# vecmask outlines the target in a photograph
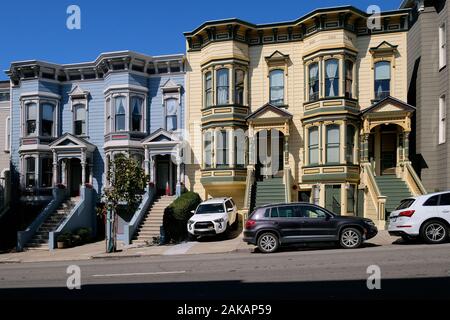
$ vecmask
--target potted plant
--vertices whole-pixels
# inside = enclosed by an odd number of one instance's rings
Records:
[[[72,234],[69,232],[68,232],[58,235],[57,240],[57,248],[60,249],[66,248],[70,246]]]

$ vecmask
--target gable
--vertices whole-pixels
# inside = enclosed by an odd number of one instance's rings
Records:
[[[73,141],[69,139],[66,139],[60,142],[56,145],[54,146],[79,146],[78,144]]]
[[[277,107],[270,104],[266,104],[258,109],[252,113],[247,117],[247,120],[266,119],[280,118],[281,119],[291,119],[293,115],[283,109]]]

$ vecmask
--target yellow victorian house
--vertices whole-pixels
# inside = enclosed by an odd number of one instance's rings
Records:
[[[406,103],[407,93],[407,41],[409,10],[382,12],[378,20],[351,6],[316,10],[294,21],[257,25],[237,19],[206,22],[194,30],[185,34],[187,47],[186,100],[186,125],[188,141],[191,147],[191,164],[186,165],[186,186],[204,197],[232,196],[242,210],[251,210],[256,206],[274,202],[308,201],[320,204],[338,214],[365,216],[383,224],[387,213],[393,210],[401,198],[426,192],[408,160],[411,117],[416,109]]]

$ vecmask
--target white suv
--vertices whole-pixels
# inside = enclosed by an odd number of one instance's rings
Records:
[[[447,191],[409,198],[402,200],[400,204],[395,211],[391,212],[389,219],[389,225],[388,230],[390,235],[399,236],[406,240],[418,237],[422,238],[425,242],[433,244],[445,242],[448,238],[450,227],[450,191]]]
[[[188,222],[187,227],[192,239],[192,237],[203,235],[214,235],[224,233],[231,225],[235,226],[237,223],[237,208],[232,198],[214,198],[203,202],[198,206],[193,215]]]

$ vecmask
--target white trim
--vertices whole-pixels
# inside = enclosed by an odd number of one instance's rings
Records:
[[[126,84],[124,85],[113,85],[106,88],[103,92],[106,95],[109,91],[116,90],[124,90],[139,91],[143,92],[148,93],[149,89],[145,87],[141,86],[139,86]]]
[[[57,94],[41,91],[34,91],[32,92],[26,92],[21,94],[19,99],[21,100],[26,99],[30,99],[34,97],[39,98],[47,98],[60,100],[61,98],[61,96]]]
[[[446,138],[447,114],[446,96],[445,95],[441,95],[439,99],[439,109],[438,130],[438,144],[442,144],[446,142]]]
[[[439,26],[438,34],[439,40],[438,48],[439,62],[439,69],[441,69],[446,66],[447,43],[447,31],[445,22]]]
[[[11,142],[11,136],[10,134],[11,130],[10,126],[11,122],[11,117],[8,115],[5,119],[5,152],[10,152]],[[8,136],[9,134],[9,138],[8,140]]]

